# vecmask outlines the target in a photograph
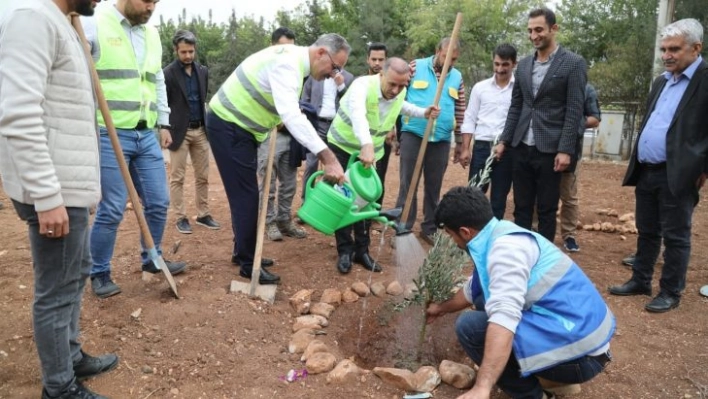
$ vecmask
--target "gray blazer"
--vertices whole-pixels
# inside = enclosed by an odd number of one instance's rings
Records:
[[[535,97],[533,93],[532,80],[533,54],[520,61],[516,71],[511,103],[504,130],[500,139],[515,148],[527,134],[532,119],[533,121],[533,131],[536,148],[543,153],[554,153],[563,152],[571,155],[575,154],[579,128],[584,121],[583,117],[587,76],[587,65],[582,57],[561,47],[560,46]]]
[[[324,81],[318,81],[309,76],[304,85],[301,97],[301,100],[310,103],[319,115],[320,110],[321,112],[323,93]],[[344,77],[345,85],[345,89],[339,92],[335,100],[335,109],[339,109],[339,101],[346,91],[354,79],[354,76],[346,70],[341,70]]]

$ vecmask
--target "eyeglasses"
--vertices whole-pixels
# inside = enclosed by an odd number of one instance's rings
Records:
[[[342,71],[342,67],[336,64],[333,60],[329,52],[326,52],[331,62],[332,70],[333,73],[336,74],[341,72]]]

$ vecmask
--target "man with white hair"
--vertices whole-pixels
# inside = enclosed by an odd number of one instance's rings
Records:
[[[627,186],[635,186],[636,210],[636,224],[638,229],[637,250],[631,279],[624,284],[610,287],[609,292],[615,295],[652,295],[651,283],[655,264],[661,248],[662,240],[665,247],[659,294],[644,306],[648,312],[666,312],[679,306],[682,292],[685,288],[686,272],[690,256],[692,215],[699,198],[698,193],[708,174],[708,65],[701,57],[703,30],[700,22],[694,19],[683,19],[666,26],[662,31],[660,48],[666,71],[654,81],[647,103],[647,115],[640,130],[623,184]]]

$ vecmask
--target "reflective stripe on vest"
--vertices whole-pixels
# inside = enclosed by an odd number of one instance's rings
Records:
[[[499,221],[494,218],[468,243],[468,249],[477,268],[485,300],[489,298],[488,252],[495,240],[502,236],[510,234],[527,234],[533,237],[539,248],[539,257],[537,263],[532,266],[520,322],[517,326],[513,343],[514,355],[519,363],[522,375],[527,376],[593,352],[607,344],[615,330],[616,325],[614,316],[592,283],[577,265],[554,245],[535,233],[523,229],[508,221]],[[568,298],[583,298],[577,301],[572,301]]]
[[[153,26],[144,25],[145,35],[145,57],[142,67],[138,64],[132,44],[116,15],[114,10],[104,8],[96,13],[98,28],[97,37],[100,48],[100,57],[96,63],[97,72],[101,81],[101,85],[109,107],[114,124],[117,128],[130,129],[135,127],[142,118],[146,121],[148,127],[153,127],[157,120],[157,73],[161,70],[162,54],[162,49],[158,32]],[[106,125],[101,113],[97,112],[98,122],[102,127]]]
[[[303,48],[292,45],[279,45],[266,48],[246,58],[227,79],[209,103],[210,110],[225,121],[234,123],[254,135],[258,142],[263,142],[272,128],[283,122],[277,112],[272,93],[268,92],[258,84],[258,76],[282,57],[287,57],[289,63],[297,65],[300,72],[298,83],[299,87],[298,91],[302,90],[306,67],[303,61]]]
[[[366,116],[374,148],[376,161],[384,156],[384,145],[386,136],[395,125],[396,119],[402,108],[405,96],[405,89],[398,95],[390,107],[382,123],[379,109],[380,93],[380,75],[374,75],[357,78],[369,80],[366,101]],[[328,132],[328,142],[334,145],[348,153],[352,153],[360,149],[361,145],[354,132],[352,123],[349,113],[350,92],[348,91],[341,100],[339,108]]]

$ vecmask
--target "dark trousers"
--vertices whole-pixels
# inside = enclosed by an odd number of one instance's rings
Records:
[[[384,143],[384,154],[382,158],[376,162],[376,171],[378,175],[382,185],[382,194],[377,203],[383,207],[383,202],[385,194],[385,180],[389,162],[392,147],[389,143]]]
[[[424,181],[423,220],[421,224],[421,229],[424,234],[431,236],[438,230],[434,220],[434,214],[439,201],[443,179],[449,160],[451,146],[449,140],[439,142],[428,142],[422,166],[422,174]],[[412,181],[420,147],[422,143],[422,138],[412,133],[405,132],[401,133],[400,163],[400,187],[396,207],[403,207],[409,188],[413,185]],[[417,214],[417,189],[412,200],[410,214],[405,227],[410,230],[415,222]]]
[[[512,154],[511,151],[504,155],[501,160],[495,160],[493,163],[490,178],[491,187],[490,200],[493,213],[497,219],[503,219],[506,207],[507,198],[512,186],[513,170]],[[472,180],[475,175],[484,169],[487,160],[491,153],[492,147],[492,142],[475,140],[472,151],[472,162],[470,168],[468,180]],[[489,183],[480,188],[485,193],[488,191]]]
[[[673,195],[669,189],[666,168],[651,169],[641,166],[641,170],[635,191],[636,205],[636,224],[638,231],[636,259],[633,266],[633,280],[646,285],[651,284],[655,264],[660,252],[662,239],[665,247],[664,260],[660,281],[660,292],[679,298],[684,288],[691,247],[691,224],[693,211],[698,199],[698,190],[692,190],[690,194],[679,197]]]
[[[513,351],[504,369],[496,384],[510,397],[516,399],[539,399],[543,397],[543,391],[537,376],[558,383],[571,384],[582,383],[591,379],[601,372],[609,360],[605,355],[595,356],[586,356],[560,364],[527,377],[520,376],[518,363]],[[470,358],[478,365],[482,364],[488,324],[488,317],[485,311],[481,309],[461,313],[456,322],[456,334],[461,345]]]
[[[363,220],[342,228],[335,231],[335,236],[338,255],[352,254],[359,256],[368,252],[370,241],[369,228],[370,230],[370,220]],[[351,156],[350,154],[335,146],[330,145],[329,147],[334,153],[341,166],[346,170],[347,165]],[[352,232],[355,234],[352,239]]]
[[[233,233],[235,237],[233,252],[237,257],[243,270],[250,273],[253,264],[257,234],[257,224],[259,208],[259,189],[257,177],[257,161],[258,143],[252,134],[233,123],[225,121],[211,112],[207,114],[207,129],[209,142],[222,180],[230,207]]]
[[[39,221],[34,206],[13,201],[18,216],[27,223],[34,275],[34,299],[32,309],[34,338],[40,360],[43,386],[50,395],[59,395],[74,379],[73,362],[81,360],[79,337],[81,302],[85,283],[92,265],[89,247],[89,208],[66,207],[69,218],[69,234],[61,238],[50,238],[39,233]]]
[[[556,215],[560,194],[560,184],[562,173],[553,171],[556,153],[540,153],[535,146],[528,146],[522,142],[516,147],[512,149],[513,159],[514,212],[515,223],[521,227],[531,230],[534,210],[536,208],[538,216],[538,233],[553,243],[556,230]]]

